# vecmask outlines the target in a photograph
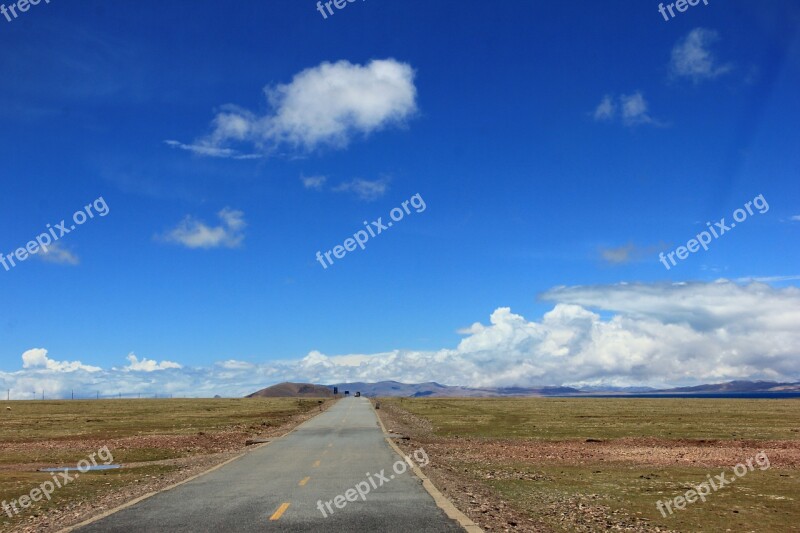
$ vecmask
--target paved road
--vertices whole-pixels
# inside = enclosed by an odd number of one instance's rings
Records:
[[[400,458],[387,443],[368,400],[361,398],[345,398],[323,413],[301,425],[297,430],[213,472],[79,529],[81,533],[110,532],[251,532],[274,531],[413,532],[447,532],[463,530],[440,510],[410,469],[398,476],[393,469],[402,470],[397,462]],[[357,501],[346,501],[346,491],[359,485],[363,493],[369,491],[363,501],[355,491],[348,495]],[[322,501],[325,517],[318,507],[318,501]],[[323,502],[330,502],[331,513]]]

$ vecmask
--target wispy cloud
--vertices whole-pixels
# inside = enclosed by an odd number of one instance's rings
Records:
[[[40,249],[38,253],[33,257],[35,257],[44,261],[56,264],[71,265],[75,266],[80,263],[79,257],[73,252],[65,247],[58,241]]]
[[[620,97],[621,107],[621,111],[623,122],[627,125],[654,124],[654,121],[648,112],[648,104],[640,91],[630,95],[623,95]]]
[[[664,125],[659,121],[655,120],[649,113],[649,105],[641,92],[638,91],[631,94],[621,95],[616,99],[610,95],[605,95],[592,114],[595,121],[612,121],[619,118],[625,126],[635,126],[648,124],[657,126]]]
[[[711,45],[720,39],[717,31],[701,28],[694,28],[688,35],[677,42],[671,52],[670,71],[671,75],[677,78],[682,77],[689,78],[695,83],[716,78],[732,70],[732,64],[719,64],[710,49]]]
[[[243,154],[236,150],[229,148],[222,148],[214,146],[205,141],[200,141],[199,144],[185,144],[175,140],[164,140],[165,144],[188,151],[192,152],[197,155],[204,156],[236,159],[241,160],[258,159],[264,156],[260,154]]]
[[[205,249],[222,247],[233,248],[240,246],[245,237],[243,231],[246,226],[243,212],[225,207],[218,214],[222,224],[215,226],[208,226],[203,222],[187,215],[175,228],[155,238],[163,241],[178,244],[190,248],[205,248]]]
[[[319,191],[323,190],[325,184],[327,180],[327,176],[311,176],[309,177],[301,176],[300,179],[305,189],[309,189]]]
[[[762,283],[771,283],[787,281],[793,281],[800,280],[800,275],[784,275],[782,276],[758,276],[746,277],[738,278],[737,281],[741,283],[759,282]]]
[[[603,259],[607,262],[614,264],[622,264],[630,262],[636,249],[632,243],[625,246],[614,248],[601,248],[600,252]]]
[[[616,247],[609,247],[601,246],[599,249],[601,259],[606,262],[613,265],[618,265],[643,261],[653,257],[658,251],[665,248],[666,244],[661,244],[654,246],[639,246],[629,242],[627,245]]]
[[[325,62],[296,74],[290,83],[265,87],[264,92],[271,111],[260,115],[230,104],[223,106],[211,123],[211,133],[191,143],[172,140],[165,141],[168,145],[204,156],[234,158],[249,158],[272,153],[280,146],[309,151],[322,146],[345,148],[356,134],[366,135],[392,125],[401,124],[416,111],[416,88],[414,84],[414,72],[410,65],[390,59],[372,61],[365,65],[355,65],[347,61],[333,63]],[[235,146],[247,146],[245,152]]]
[[[795,215],[790,217],[790,220],[795,221],[800,221],[800,215]]]
[[[381,197],[387,192],[390,180],[386,177],[381,178],[373,181],[357,178],[336,186],[333,190],[337,192],[349,192],[354,194],[363,201],[373,201]]]
[[[598,121],[605,120],[612,120],[616,114],[616,105],[612,96],[606,94],[596,108],[593,114],[594,119]]]

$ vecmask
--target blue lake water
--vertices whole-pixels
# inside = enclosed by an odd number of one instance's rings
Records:
[[[628,394],[612,394],[560,395],[557,397],[590,398],[663,398],[710,399],[714,398],[719,399],[795,399],[800,398],[800,392],[783,393],[769,392],[762,392],[760,393],[675,393],[666,393],[662,394],[652,393]]]
[[[103,471],[108,470],[117,469],[121,468],[121,465],[98,465],[94,466],[91,466],[81,469],[85,472],[90,471]],[[46,468],[38,470],[41,472],[48,472],[81,471],[77,466],[72,466],[70,467]]]

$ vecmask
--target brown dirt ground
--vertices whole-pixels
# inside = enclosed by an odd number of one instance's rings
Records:
[[[475,474],[485,479],[535,479],[543,475],[526,472],[510,472],[501,466],[516,462],[526,464],[542,463],[570,465],[607,463],[655,466],[690,466],[726,468],[765,450],[773,465],[794,468],[800,466],[800,443],[783,441],[722,441],[716,440],[696,441],[647,438],[629,438],[603,442],[567,441],[535,441],[448,437],[434,436],[429,422],[395,406],[384,403],[378,412],[388,431],[404,435],[409,438],[396,441],[406,453],[422,447],[432,459],[424,472],[442,493],[477,524],[487,531],[515,531],[549,532],[552,528],[527,516],[512,506],[484,484],[475,480]],[[570,531],[587,531],[609,530],[639,532],[663,532],[669,530],[648,524],[646,520],[617,511],[593,501],[597,495],[563,497],[536,495],[538,510]],[[477,465],[467,469],[460,465],[466,464]]]
[[[184,452],[189,452],[194,455],[177,459],[125,464],[123,466],[134,467],[158,465],[176,466],[176,470],[157,476],[147,476],[123,487],[104,493],[101,497],[88,501],[76,501],[38,516],[31,515],[29,519],[9,529],[0,529],[12,533],[52,533],[82,522],[147,494],[158,491],[206,471],[251,449],[245,446],[245,440],[253,437],[252,432],[245,433],[241,428],[234,427],[227,431],[212,434],[180,435],[146,435],[94,441],[84,439],[78,440],[53,440],[31,443],[0,443],[0,452],[25,450],[31,456],[36,449],[73,449],[77,447],[98,449],[105,445],[111,450],[148,447]],[[285,434],[307,420],[318,414],[319,410],[312,410],[306,413],[296,415],[280,426],[265,427],[256,438],[275,438]],[[33,471],[44,465],[29,463],[23,465],[1,465],[0,471]],[[333,402],[325,402],[323,409],[330,407]]]

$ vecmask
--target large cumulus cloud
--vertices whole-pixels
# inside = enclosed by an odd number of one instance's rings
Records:
[[[206,396],[216,394],[239,396],[283,380],[324,383],[390,380],[410,382],[435,381],[451,385],[490,386],[590,385],[596,384],[670,386],[739,379],[799,380],[800,364],[800,288],[776,288],[760,283],[741,284],[722,280],[714,283],[628,284],[597,286],[556,287],[540,296],[554,306],[538,320],[530,320],[503,306],[491,313],[488,324],[476,323],[459,332],[465,336],[456,346],[435,351],[393,350],[382,353],[329,355],[313,350],[301,359],[258,364],[230,359],[205,368],[185,367],[170,362],[140,361],[129,358],[131,365],[118,369],[104,370],[74,362],[58,362],[49,358],[46,351],[30,351],[23,355],[24,366],[20,371],[0,374],[0,380],[7,389],[31,391],[44,389],[50,396],[68,393],[69,389],[98,390],[109,395],[134,392]]]

